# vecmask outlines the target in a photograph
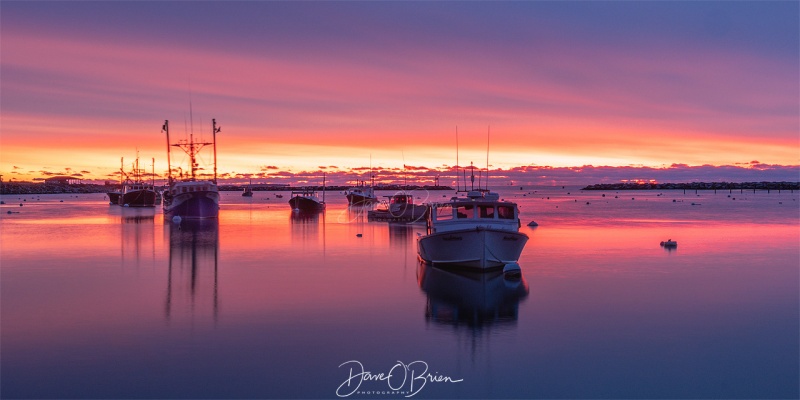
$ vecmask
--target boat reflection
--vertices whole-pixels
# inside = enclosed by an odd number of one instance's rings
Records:
[[[417,277],[420,287],[427,295],[426,321],[444,325],[465,326],[471,328],[481,328],[500,324],[505,325],[516,325],[519,302],[529,294],[528,285],[524,277],[506,278],[502,271],[468,271],[435,267],[419,261]]]
[[[325,216],[325,211],[323,210],[312,211],[296,210],[291,210],[290,215],[292,238],[304,241],[314,238],[318,238],[320,230],[321,228],[324,236]]]
[[[399,247],[401,248],[412,247],[415,242],[410,239],[414,237],[413,231],[422,231],[419,226],[403,223],[388,223],[389,237],[389,242],[392,247]]]
[[[219,223],[217,218],[206,220],[184,220],[180,224],[172,223],[165,228],[169,233],[169,258],[165,314],[168,321],[176,316],[187,315],[191,317],[205,316],[209,309],[216,322],[219,307],[218,288]]]
[[[122,265],[127,266],[129,262],[136,266],[140,266],[142,263],[143,255],[149,253],[151,262],[155,263],[155,225],[154,223],[155,209],[150,207],[144,208],[124,208],[118,207],[120,211],[121,245],[121,255]]]

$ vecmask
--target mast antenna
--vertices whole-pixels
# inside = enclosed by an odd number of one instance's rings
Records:
[[[167,146],[168,154],[167,152],[168,170],[168,184],[171,184],[172,180],[171,171],[170,152],[170,148],[169,131],[168,120],[165,120],[164,124],[162,127],[162,132],[166,132]]]

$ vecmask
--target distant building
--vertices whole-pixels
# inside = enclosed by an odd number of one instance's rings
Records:
[[[71,185],[75,184],[79,184],[82,182],[79,178],[72,176],[54,176],[48,178],[44,180],[45,183],[54,184]]]

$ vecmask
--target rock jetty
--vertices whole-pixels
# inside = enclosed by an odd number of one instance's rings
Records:
[[[616,190],[717,190],[800,190],[800,182],[702,182],[680,183],[644,183],[627,182],[623,183],[603,184],[588,185],[580,190],[603,190],[607,191]]]

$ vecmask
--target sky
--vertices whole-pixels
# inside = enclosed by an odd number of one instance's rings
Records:
[[[127,169],[139,153],[141,165],[161,176],[167,170],[166,139],[160,128],[169,119],[174,141],[192,134],[207,141],[213,117],[222,128],[218,136],[218,169],[223,178],[256,178],[266,182],[284,176],[317,178],[323,170],[338,178],[363,174],[372,166],[383,173],[421,171],[427,176],[449,173],[455,164],[487,167],[487,157],[492,174],[544,182],[558,182],[552,171],[609,171],[600,177],[586,173],[586,179],[702,179],[800,180],[800,1],[451,2],[217,2],[5,1],[0,2],[0,172],[5,180],[30,180],[61,173],[91,179],[116,179],[122,157]],[[186,156],[172,152],[173,166],[186,162]],[[207,167],[213,156],[204,151],[199,162]]]

